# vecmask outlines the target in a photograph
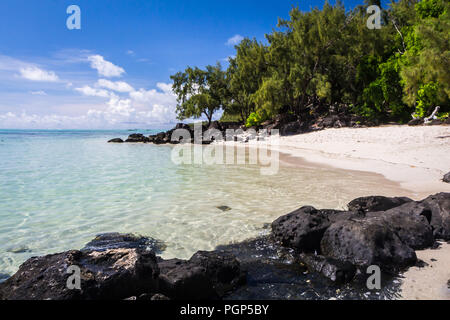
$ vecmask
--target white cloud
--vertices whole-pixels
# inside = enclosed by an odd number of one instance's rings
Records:
[[[113,82],[105,79],[99,79],[97,83],[98,86],[101,87],[111,90],[124,93],[126,92],[130,92],[134,91],[134,88],[126,82],[120,81]]]
[[[165,126],[169,127],[177,122],[175,110],[176,106],[176,98],[171,89],[171,84],[165,83],[158,83],[155,89],[147,90],[143,89],[127,93],[125,98],[120,97],[109,91],[88,86],[74,89],[84,95],[108,98],[104,104],[90,108],[83,114],[69,116],[57,114],[43,115],[30,114],[25,112],[18,114],[10,112],[4,114],[0,114],[0,128],[47,129],[76,129],[129,128],[131,123],[135,127],[149,128],[150,127],[161,128]],[[80,110],[84,105],[79,105]],[[78,108],[75,105],[71,108]]]
[[[97,89],[86,85],[86,86],[79,88],[75,88],[75,90],[81,93],[86,96],[91,96],[109,98],[113,94],[108,91],[103,89]]]
[[[131,56],[134,56],[135,54],[136,53],[132,50],[127,50],[126,53],[127,54]]]
[[[239,44],[244,38],[244,37],[238,34],[234,35],[233,37],[229,38],[227,42],[226,41],[226,45],[231,46],[233,46]]]
[[[45,91],[41,90],[39,91],[35,91],[29,92],[33,95],[37,95],[46,96],[47,94]]]
[[[125,71],[124,69],[118,66],[117,66],[110,62],[105,60],[103,56],[97,55],[92,55],[88,57],[88,59],[91,63],[92,68],[97,70],[99,75],[106,77],[120,77]]]
[[[59,80],[58,76],[53,72],[51,71],[47,71],[39,68],[35,66],[28,66],[30,67],[25,67],[20,69],[19,71],[21,75],[22,78],[33,81],[48,82],[55,82]]]

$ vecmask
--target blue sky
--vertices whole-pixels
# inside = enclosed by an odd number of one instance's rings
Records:
[[[170,88],[170,75],[189,66],[203,66],[221,61],[225,64],[226,59],[234,54],[234,46],[242,37],[254,37],[261,40],[276,27],[278,17],[287,18],[292,6],[299,6],[304,12],[315,6],[322,7],[323,1],[304,0],[296,1],[231,0],[225,1],[205,0],[67,0],[1,0],[0,5],[0,128],[81,129],[134,128],[160,128],[169,126],[176,122],[174,110],[176,102]],[[74,4],[81,8],[81,30],[67,30],[67,7]],[[347,8],[362,4],[363,0],[345,0],[344,4]]]

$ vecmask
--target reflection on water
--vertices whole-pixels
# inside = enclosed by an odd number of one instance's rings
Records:
[[[133,232],[159,239],[168,245],[163,257],[189,258],[196,250],[209,250],[219,245],[243,240],[269,232],[263,227],[278,217],[304,205],[311,205],[321,208],[343,208],[347,202],[356,197],[374,194],[398,194],[398,186],[375,175],[317,167],[281,166],[279,172],[272,176],[262,176],[257,165],[221,165],[217,166],[195,165],[175,165],[171,160],[171,147],[136,144],[106,144],[107,140],[118,135],[104,132],[90,132],[86,134],[56,133],[11,134],[0,131],[0,204],[0,273],[13,273],[28,257],[81,248],[97,234],[107,232]],[[16,248],[27,248],[27,250],[13,250]],[[221,211],[221,206],[230,208]]]

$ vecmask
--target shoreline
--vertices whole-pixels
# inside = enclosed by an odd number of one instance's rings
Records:
[[[290,136],[279,137],[279,142],[271,145],[269,140],[268,148],[290,156],[303,164],[354,171],[369,172],[383,175],[388,180],[399,183],[400,187],[411,192],[410,197],[417,200],[439,192],[450,192],[450,184],[442,182],[442,178],[450,169],[445,166],[450,163],[450,153],[446,149],[450,150],[450,125],[413,127],[405,126],[384,126],[368,128],[348,128],[330,129]],[[258,147],[262,142],[252,140],[245,144],[251,147]],[[221,142],[226,145],[231,142]]]
[[[422,190],[415,193],[417,202],[410,199],[401,198],[379,199],[384,197],[371,196],[365,199],[359,198],[348,204],[348,209],[339,210],[329,209],[317,210],[311,207],[303,207],[272,222],[272,235],[278,243],[302,254],[298,257],[307,271],[321,273],[334,282],[339,275],[339,282],[345,282],[355,277],[356,268],[381,263],[386,270],[395,270],[408,266],[409,269],[400,275],[404,277],[400,286],[397,298],[406,299],[449,299],[448,292],[445,287],[450,276],[448,268],[450,253],[450,246],[442,242],[440,249],[430,249],[419,251],[420,248],[433,248],[435,239],[449,239],[446,223],[448,215],[449,193],[419,198],[421,193],[433,194],[435,189],[442,193],[440,180],[432,180],[441,171],[445,173],[444,165],[448,163],[446,154],[439,158],[439,162],[435,162],[436,156],[447,143],[449,128],[444,127],[433,130],[433,134],[443,134],[443,143],[425,139],[420,142],[403,141],[410,151],[405,153],[394,149],[402,146],[392,133],[395,127],[384,127],[384,134],[390,137],[390,144],[384,145],[392,155],[388,162],[384,156],[387,152],[382,148],[376,148],[379,136],[373,137],[373,132],[368,132],[376,141],[366,141],[362,148],[355,148],[351,151],[361,154],[356,157],[346,154],[346,148],[355,142],[344,135],[350,130],[326,130],[300,136],[283,137],[281,143],[271,149],[280,151],[280,161],[285,165],[336,168],[353,171],[350,176],[361,174],[375,186],[388,182],[403,187],[405,183],[413,185],[424,181],[428,183]],[[154,270],[160,269],[172,273],[173,263],[179,265],[180,259],[165,260],[148,257],[157,261]],[[387,178],[399,171],[399,167],[408,168],[409,172],[415,172],[404,181],[395,181]],[[77,261],[80,254],[71,252],[61,253],[57,260],[69,258]],[[340,140],[340,146],[333,145],[333,141],[319,142],[332,132],[334,138]],[[311,156],[302,156],[306,151],[323,156],[322,161],[313,161]],[[380,244],[372,228],[377,228],[387,243]],[[370,253],[370,257],[361,256],[361,245],[374,251]],[[36,260],[46,264],[50,256],[29,259],[28,264]],[[197,265],[204,257],[199,260],[193,257],[189,260],[183,261],[183,263]],[[309,149],[300,147],[311,139],[317,142]],[[246,144],[238,144],[239,147],[250,146],[256,147],[259,142],[251,141]],[[364,170],[344,167],[350,165],[356,161]],[[163,293],[169,292],[169,297],[178,298],[168,288],[162,288]],[[94,258],[103,255],[95,250],[88,254]],[[130,261],[135,263],[135,251],[129,251]],[[394,188],[386,196],[400,196]],[[335,165],[335,159],[341,159],[344,168]],[[128,247],[120,246],[110,250],[124,250]],[[20,281],[22,272],[12,276]],[[161,283],[172,286],[164,277]],[[389,175],[382,175],[379,171],[388,170]],[[370,137],[362,134],[355,139]],[[424,164],[420,166],[413,165],[414,161]],[[383,251],[386,246],[394,250]],[[8,285],[17,280],[8,280]],[[346,252],[346,256],[340,256],[341,252]],[[410,156],[413,161],[405,162]],[[360,155],[366,151],[366,158]],[[29,265],[25,264],[21,267],[26,269]],[[429,218],[426,211],[432,212]],[[411,130],[402,126],[402,130]],[[210,256],[205,259],[217,259]],[[392,257],[383,258],[385,254]],[[156,284],[154,289],[159,290]],[[364,274],[364,269],[359,270]]]
[[[420,127],[398,126],[382,126],[371,128],[348,128],[330,129],[279,138],[279,144],[269,145],[269,149],[280,152],[280,157],[284,157],[285,162],[295,166],[324,166],[338,169],[379,174],[388,180],[399,184],[399,189],[404,189],[410,194],[393,194],[384,196],[407,196],[415,200],[420,200],[431,194],[442,192],[450,192],[450,184],[443,182],[442,178],[450,169],[446,165],[450,164],[450,126],[426,126]],[[402,283],[400,287],[400,299],[405,300],[425,299],[450,300],[450,288],[445,287],[450,276],[450,245],[444,242],[438,249],[429,249],[416,251],[418,258],[427,264],[424,268],[412,267],[403,273]],[[252,140],[246,143],[250,147],[257,147],[262,143]]]

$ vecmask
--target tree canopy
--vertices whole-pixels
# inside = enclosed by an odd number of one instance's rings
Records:
[[[367,22],[369,15],[366,8],[370,5],[380,5],[380,0],[366,0],[365,4],[347,11],[339,0],[333,6],[326,1],[322,8],[314,8],[305,13],[297,8],[292,8],[288,20],[280,19],[272,33],[266,35],[266,42],[246,38],[237,45],[235,57],[230,58],[227,70],[222,70],[221,65],[207,66],[204,70],[197,68],[189,68],[172,76],[174,91],[178,98],[177,112],[180,119],[206,117],[210,122],[215,111],[222,109],[225,115],[233,115],[239,117],[243,123],[254,123],[287,112],[300,117],[327,113],[332,105],[344,104],[355,114],[366,118],[390,121],[407,121],[413,116],[424,117],[430,114],[437,105],[441,106],[442,115],[450,111],[450,58],[449,38],[450,28],[450,3],[445,0],[402,0],[394,1],[381,11],[381,29],[368,29]]]

